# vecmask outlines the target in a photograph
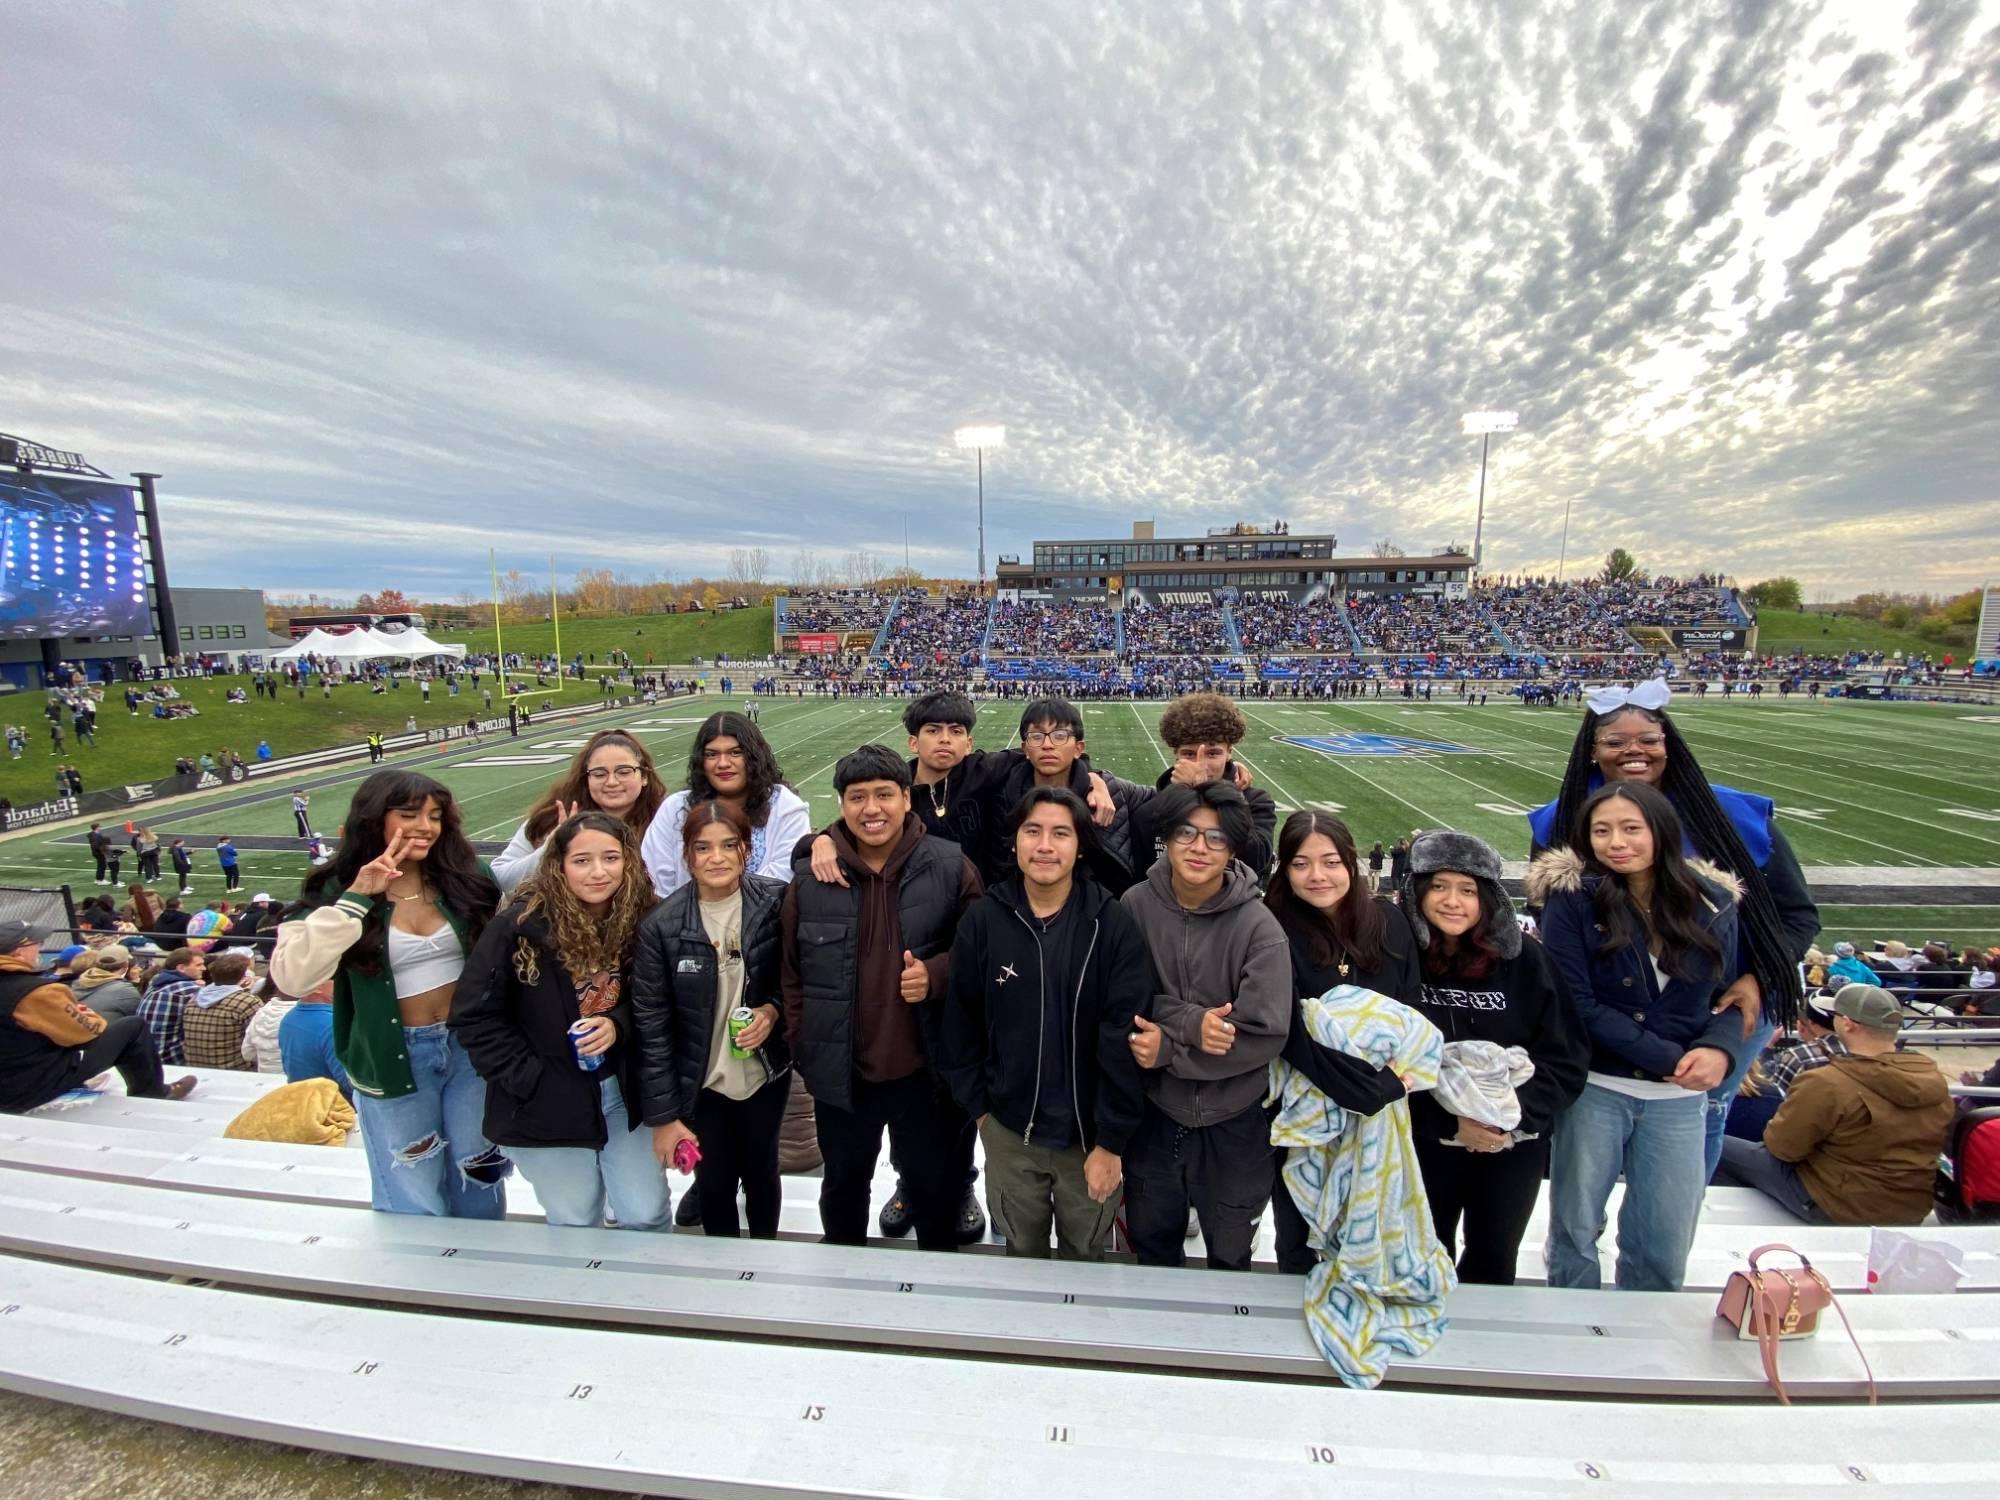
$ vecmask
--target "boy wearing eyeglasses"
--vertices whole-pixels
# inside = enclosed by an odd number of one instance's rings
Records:
[[[1260,883],[1268,876],[1273,861],[1277,816],[1276,805],[1268,792],[1251,785],[1248,772],[1233,759],[1234,748],[1247,736],[1248,724],[1241,710],[1226,697],[1209,691],[1185,695],[1170,705],[1160,718],[1158,736],[1173,758],[1152,787],[1140,786],[1107,776],[1114,798],[1131,808],[1128,842],[1134,879],[1143,879],[1164,853],[1172,819],[1159,810],[1158,795],[1171,787],[1193,788],[1222,780],[1241,791],[1251,823],[1249,833],[1234,853]]]
[[[1268,1200],[1273,1178],[1269,1125],[1262,1105],[1268,1065],[1282,1050],[1290,1018],[1291,972],[1286,935],[1260,897],[1257,879],[1238,857],[1256,835],[1250,802],[1227,780],[1210,780],[1198,786],[1168,786],[1146,807],[1162,834],[1166,855],[1121,899],[1146,941],[1160,982],[1149,1018],[1136,1015],[1128,1045],[1146,1080],[1147,1109],[1124,1157],[1127,1233],[1140,1264],[1181,1266],[1189,1207],[1198,1215],[1210,1268],[1249,1270],[1254,1223]]]

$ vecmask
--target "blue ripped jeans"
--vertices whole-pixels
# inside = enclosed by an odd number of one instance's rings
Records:
[[[1745,1077],[1770,1043],[1777,1029],[1775,1020],[1766,1019],[1742,1046],[1728,1076],[1708,1093],[1708,1109],[1705,1125],[1705,1183],[1713,1180],[1723,1153],[1723,1143],[1728,1117]]]
[[[402,1028],[416,1092],[391,1099],[375,1098],[357,1089],[354,1096],[370,1172],[372,1205],[379,1212],[500,1220],[505,1212],[504,1180],[514,1165],[482,1136],[487,1086],[446,1025]]]

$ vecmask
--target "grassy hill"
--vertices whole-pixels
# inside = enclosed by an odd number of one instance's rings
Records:
[[[1913,632],[1895,630],[1866,619],[1845,615],[1823,616],[1817,612],[1758,609],[1760,652],[1801,651],[1837,655],[1852,651],[1892,653],[1899,650],[1910,656],[1929,653],[1935,658],[1954,648],[1928,641]],[[1963,657],[1965,648],[1956,648],[1956,654]]]
[[[288,690],[275,701],[255,698],[233,706],[224,700],[228,687],[249,685],[246,677],[176,680],[183,698],[201,710],[199,718],[167,720],[131,716],[124,706],[122,682],[108,688],[99,712],[96,749],[77,742],[67,713],[62,720],[66,746],[60,759],[51,753],[42,693],[22,693],[0,700],[0,716],[29,730],[27,754],[20,760],[0,758],[0,793],[23,808],[55,796],[54,770],[64,762],[78,766],[88,792],[123,782],[151,781],[171,775],[180,755],[196,759],[205,751],[219,759],[225,746],[252,762],[259,739],[267,739],[277,757],[361,740],[368,732],[399,733],[413,715],[421,729],[465,722],[469,717],[487,717],[483,692],[464,688],[456,699],[435,685],[428,707],[414,683],[378,695],[357,684],[337,685],[325,700],[314,686],[303,699]],[[595,680],[582,685],[570,684],[561,693],[527,698],[523,703],[531,714],[546,706],[597,701],[601,690]],[[496,693],[494,716],[505,714],[504,703]]]
[[[657,614],[562,620],[560,626],[562,652],[566,660],[575,652],[596,653],[600,660],[613,648],[627,649],[641,666],[650,659],[660,665],[691,662],[698,657],[712,662],[723,651],[734,657],[764,657],[771,653],[774,609],[768,605],[741,610],[680,614]],[[555,649],[555,627],[547,622],[502,625],[501,640],[509,652],[541,653]],[[437,640],[464,644],[474,651],[492,651],[495,633],[488,628],[461,632],[435,631]]]

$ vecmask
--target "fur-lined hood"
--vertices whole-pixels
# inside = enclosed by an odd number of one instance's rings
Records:
[[[1541,907],[1553,894],[1582,892],[1585,888],[1588,870],[1584,859],[1570,848],[1547,850],[1530,864],[1524,886],[1530,906]],[[1738,877],[1704,859],[1697,858],[1686,861],[1690,870],[1709,892],[1712,905],[1740,903],[1744,889]]]

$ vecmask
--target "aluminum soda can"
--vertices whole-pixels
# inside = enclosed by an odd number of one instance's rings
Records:
[[[750,1026],[755,1018],[753,1010],[748,1007],[740,1006],[731,1010],[727,1019],[727,1027],[731,1042],[731,1055],[738,1059],[747,1059],[754,1055],[753,1051],[737,1046],[736,1039],[740,1033]]]
[[[577,1050],[581,1035],[588,1029],[586,1021],[580,1020],[567,1029],[578,1065],[583,1071],[596,1071],[602,1067],[605,1058],[602,1054],[586,1056]]]

